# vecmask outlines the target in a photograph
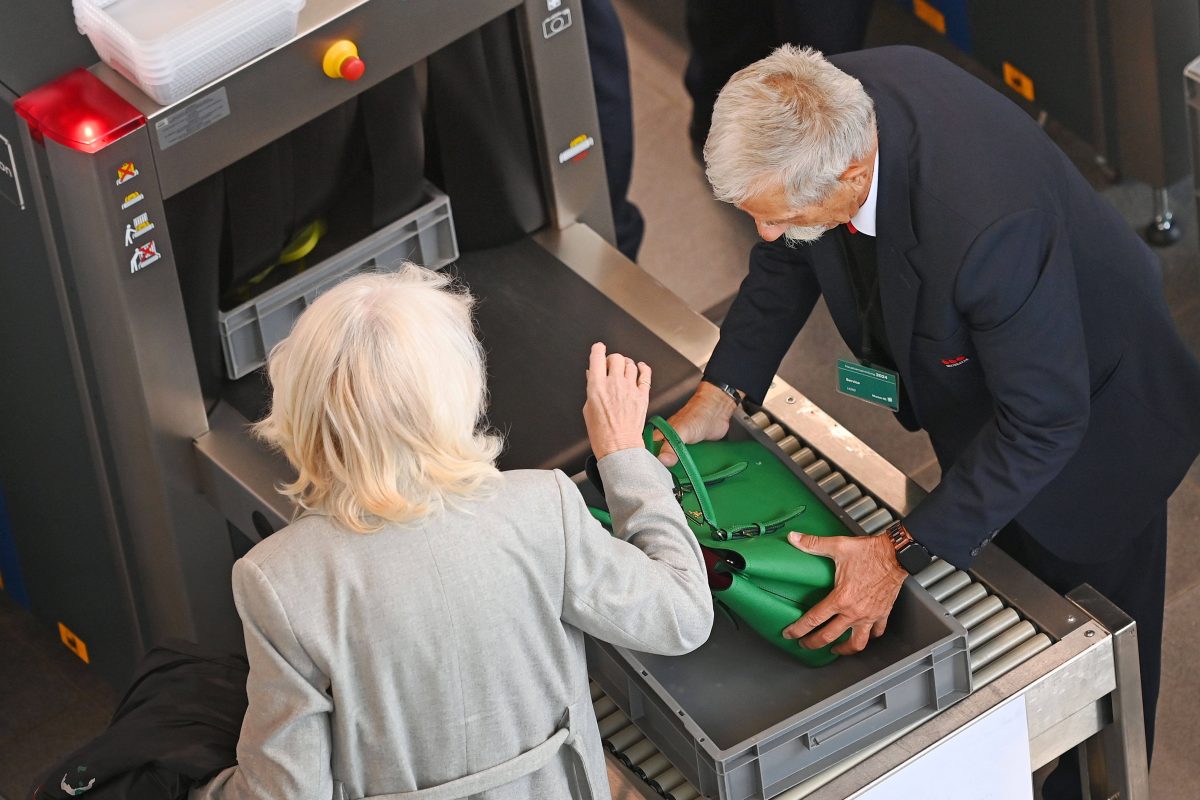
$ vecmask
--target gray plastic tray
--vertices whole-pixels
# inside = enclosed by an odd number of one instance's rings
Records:
[[[370,269],[387,270],[397,268],[402,261],[411,261],[431,269],[440,269],[457,259],[458,251],[448,196],[428,182],[424,188],[426,199],[417,209],[284,283],[265,292],[218,316],[228,377],[236,380],[262,366],[273,346],[288,335],[296,319],[322,293],[352,275]]]
[[[719,612],[709,642],[683,657],[665,657],[636,652],[589,639],[587,645],[589,674],[630,719],[706,797],[734,800],[773,797],[895,731],[927,718],[970,693],[971,681],[965,629],[911,578],[905,583],[884,636],[873,641],[863,653],[814,670],[804,666]],[[772,447],[783,462],[795,465],[743,416],[731,428],[731,438],[753,437]],[[858,527],[817,488],[818,496],[856,531]],[[816,484],[797,468],[793,470],[813,489]]]

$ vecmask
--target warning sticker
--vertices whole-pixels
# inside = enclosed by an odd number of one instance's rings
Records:
[[[131,274],[135,273],[154,263],[161,258],[161,254],[157,251],[156,244],[153,240],[148,243],[137,247],[130,260],[130,270]]]
[[[1002,64],[1003,79],[1007,85],[1028,101],[1033,102],[1035,98],[1034,83],[1030,77],[1007,61]]]
[[[579,160],[586,156],[588,150],[590,150],[595,144],[593,137],[585,135],[579,135],[570,141],[568,148],[559,153],[558,158],[560,164],[564,164],[569,161]]]
[[[125,246],[132,244],[133,240],[154,229],[154,224],[149,220],[148,213],[143,213],[134,218],[125,228]]]
[[[125,196],[120,209],[125,210],[140,202],[144,199],[144,195],[138,191],[133,191]]]
[[[86,644],[61,622],[58,622],[58,628],[62,643],[83,661],[90,664],[90,660]]]
[[[117,171],[115,184],[119,186],[132,179],[140,173],[133,162],[126,162],[116,169]]]

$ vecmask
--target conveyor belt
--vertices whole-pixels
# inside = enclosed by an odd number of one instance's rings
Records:
[[[680,406],[694,389],[700,374],[696,367],[636,319],[530,238],[499,247],[461,254],[452,271],[467,283],[478,302],[474,314],[487,355],[489,378],[489,423],[506,433],[506,448],[499,462],[503,469],[534,468],[561,468],[569,475],[581,470],[590,449],[580,411],[585,399],[584,371],[592,342],[603,341],[614,351],[651,364],[654,370],[650,413],[665,413]]]
[[[958,570],[948,563],[937,559],[914,579],[968,630],[973,691],[980,689],[1052,645],[1051,639],[964,571]],[[611,753],[658,794],[668,800],[689,800],[702,796],[593,681],[592,697],[602,740]],[[750,418],[869,535],[878,532],[895,519],[892,512],[802,440],[775,421],[764,411],[758,411]],[[905,733],[900,732],[785,793],[788,798],[800,798],[824,785]]]

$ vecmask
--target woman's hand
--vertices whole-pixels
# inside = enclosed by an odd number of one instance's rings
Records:
[[[652,372],[648,365],[615,353],[606,356],[606,345],[597,341],[591,348],[587,373],[587,398],[583,408],[583,416],[594,455],[599,459],[619,450],[644,447],[642,433],[646,421]]]

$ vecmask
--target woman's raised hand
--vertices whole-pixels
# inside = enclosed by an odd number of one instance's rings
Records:
[[[591,348],[587,378],[586,402],[583,407],[583,416],[594,455],[599,459],[619,450],[643,447],[642,432],[646,421],[652,373],[650,366],[615,353],[608,354],[604,343],[596,342]]]

